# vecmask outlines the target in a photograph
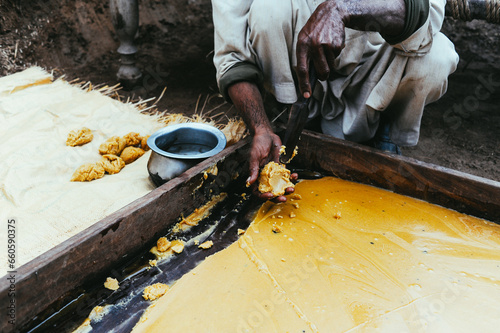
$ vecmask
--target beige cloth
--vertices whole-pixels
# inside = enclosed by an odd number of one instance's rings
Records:
[[[320,83],[314,94],[315,100],[312,104],[312,117],[322,115],[322,130],[328,134],[358,142],[366,141],[372,138],[378,126],[381,111],[389,114],[392,121],[392,140],[401,145],[415,145],[418,140],[421,116],[425,105],[438,99],[447,90],[447,76],[456,69],[458,58],[453,45],[440,31],[444,16],[445,0],[430,0],[430,11],[428,21],[408,39],[397,45],[389,46],[378,33],[346,30],[346,47],[337,59],[336,72],[333,80]],[[295,0],[274,2],[266,0],[236,1],[213,0],[215,32],[215,52],[214,63],[217,69],[217,79],[238,62],[244,61],[256,64],[264,72],[265,86],[281,103],[289,104],[296,101],[297,95],[294,79],[294,69],[297,63],[295,47],[299,31],[314,10],[323,1]]]
[[[100,160],[98,149],[100,144],[113,135],[124,135],[132,131],[145,135],[150,134],[164,126],[154,117],[140,113],[133,105],[119,102],[94,91],[86,92],[61,80],[44,82],[51,75],[38,68],[32,68],[23,72],[0,79],[0,149],[2,156],[0,161],[0,247],[5,250],[1,253],[0,277],[6,273],[7,239],[7,219],[16,219],[16,268],[29,261],[155,188],[149,178],[147,170],[148,153],[124,168],[120,173],[90,182],[70,182],[72,174],[80,165]],[[80,147],[70,147],[65,144],[68,133],[86,126],[93,131],[94,138],[92,142]],[[43,84],[29,86],[38,82]]]

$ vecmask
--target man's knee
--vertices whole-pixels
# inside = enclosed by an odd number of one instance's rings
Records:
[[[431,50],[425,55],[421,57],[416,57],[409,59],[406,73],[403,80],[411,80],[416,82],[420,82],[419,87],[423,89],[437,92],[441,96],[445,92],[447,85],[449,75],[453,73],[457,67],[459,58],[451,41],[439,32],[434,38]]]

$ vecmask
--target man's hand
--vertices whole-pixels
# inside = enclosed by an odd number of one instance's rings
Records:
[[[258,179],[259,173],[259,169],[266,165],[268,162],[273,161],[277,162],[279,158],[279,153],[281,145],[281,140],[274,132],[265,129],[256,132],[253,137],[252,148],[251,146],[249,165],[250,175],[246,183],[253,184]]]
[[[309,98],[312,94],[311,87],[309,80],[309,65],[312,60],[319,80],[325,80],[329,78],[331,71],[334,67],[335,60],[344,47],[345,37],[345,25],[343,19],[345,16],[345,7],[343,7],[336,1],[326,1],[318,6],[298,35],[297,50],[297,73],[299,84],[299,89],[305,98]]]
[[[276,197],[270,192],[264,193],[259,193],[257,182],[260,168],[264,167],[269,162],[273,161],[278,163],[281,144],[280,138],[272,132],[262,131],[263,132],[258,132],[254,135],[250,155],[250,159],[249,163],[250,167],[250,175],[247,181],[248,184],[253,185],[253,193],[263,200],[272,200],[276,202],[285,202],[286,198],[285,195]],[[291,187],[284,190],[286,195],[294,192],[294,188]],[[291,177],[291,181],[296,181],[298,175],[294,173]]]
[[[259,174],[260,167],[262,167],[270,161],[278,162],[281,145],[281,139],[273,131],[270,123],[265,113],[261,94],[256,85],[250,82],[239,82],[230,86],[228,90],[229,95],[235,106],[241,113],[253,138],[250,154],[249,167],[250,175],[246,182],[254,187],[254,193],[264,200],[268,200],[272,199],[279,202],[287,201],[285,196],[274,197],[271,193],[262,193],[258,192],[256,184]],[[286,194],[293,192],[293,188],[286,189]],[[293,175],[291,178],[296,180],[297,175]]]
[[[309,78],[309,65],[312,60],[319,80],[325,80],[331,77],[334,70],[334,63],[345,45],[345,27],[365,31],[376,31],[386,35],[398,35],[404,28],[406,9],[404,0],[330,0],[322,3],[316,9],[298,35],[297,48],[297,73],[299,84],[299,89],[305,98],[309,98],[312,93]]]

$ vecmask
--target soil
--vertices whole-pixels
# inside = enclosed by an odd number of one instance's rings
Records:
[[[427,106],[422,122],[420,143],[415,147],[403,148],[403,155],[490,179],[500,181],[500,114],[498,109],[500,102],[500,27],[480,21],[462,22],[447,18],[442,30],[454,43],[461,59],[457,71],[450,76],[447,94],[437,102]],[[0,0],[0,77],[36,65],[55,71],[56,76],[64,75],[68,80],[78,79],[99,84],[113,85],[117,83],[116,74],[120,64],[116,50],[119,44],[110,17],[108,1],[89,1],[67,0],[52,1],[32,0]],[[138,47],[137,64],[142,69],[143,77],[130,91],[122,91],[123,95],[138,98],[158,97],[166,86],[166,94],[157,104],[160,111],[191,114],[202,111],[233,113],[234,109],[220,97],[215,81],[215,71],[212,63],[213,29],[210,0],[171,0],[167,3],[157,0],[139,0],[140,24],[136,37]]]

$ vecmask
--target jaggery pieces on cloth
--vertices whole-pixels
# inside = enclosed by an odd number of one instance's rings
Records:
[[[141,142],[142,138],[139,133],[133,132],[131,132],[122,137],[126,140],[125,147],[133,146],[137,146],[142,143]]]
[[[117,136],[112,136],[99,146],[99,151],[101,155],[110,154],[117,155],[118,157],[126,146],[127,141],[125,138]]]
[[[103,177],[105,173],[105,169],[103,167],[100,163],[86,163],[77,169],[72,176],[71,181],[75,182],[77,181],[82,182],[95,180]]]
[[[262,170],[259,177],[259,186],[258,188],[261,193],[265,193],[270,192],[275,196],[280,196],[285,194],[285,189],[290,187],[294,188],[294,184],[290,180],[290,172],[285,166],[278,163],[273,162],[269,162]]]
[[[148,151],[149,150],[149,146],[147,145],[147,141],[150,136],[151,135],[146,135],[148,136],[143,136],[141,139],[141,147],[144,151]]]
[[[94,90],[90,89],[90,84],[69,83],[62,78],[53,81],[51,74],[38,67],[34,67],[22,72],[0,78],[0,133],[5,133],[0,148],[3,157],[0,162],[0,176],[2,183],[0,194],[0,211],[22,221],[18,231],[22,239],[22,246],[18,247],[19,266],[28,262],[126,205],[151,192],[155,187],[148,177],[147,164],[150,152],[128,165],[117,174],[110,176],[106,175],[97,181],[76,183],[70,181],[76,169],[86,163],[95,163],[101,159],[98,149],[100,144],[113,135],[123,136],[130,132],[138,132],[142,135],[151,134],[165,126],[159,119],[162,114],[154,112],[141,112],[141,104],[120,101],[107,96],[116,95],[111,87],[93,85]],[[69,132],[84,127],[91,129],[94,139],[85,145],[78,147],[65,146]],[[5,265],[0,267],[0,277],[6,274]]]
[[[102,159],[97,163],[101,164],[105,171],[109,174],[115,174],[119,172],[125,167],[125,163],[123,159],[122,158],[112,154],[107,154],[102,156]]]
[[[141,137],[139,133],[131,132],[122,137],[114,136],[110,138],[100,145],[99,150],[100,154],[111,154],[119,156],[124,160],[126,164],[131,163],[143,155],[145,151],[143,147],[147,147],[147,138],[150,136]],[[138,148],[139,145],[142,148]]]
[[[69,133],[66,141],[66,145],[71,147],[80,146],[90,142],[93,140],[93,135],[91,130],[85,127],[81,128],[83,129],[78,130],[74,130]]]
[[[88,181],[97,179],[102,177],[101,170],[98,166],[102,167],[106,173],[111,174],[119,173],[125,166],[125,164],[131,163],[146,153],[141,148],[131,147],[122,148],[129,144],[140,145],[142,138],[138,133],[131,132],[123,137],[113,136],[100,145],[98,152],[104,155],[101,160],[94,164],[93,168],[90,164],[86,164],[78,169],[73,176],[72,181]],[[120,151],[122,155],[118,156],[111,152],[117,152]],[[111,153],[104,154],[107,150]],[[95,169],[97,173],[91,172]]]
[[[143,149],[135,147],[126,147],[123,151],[120,156],[122,160],[123,160],[125,164],[128,164],[133,162],[144,154],[145,152]]]

